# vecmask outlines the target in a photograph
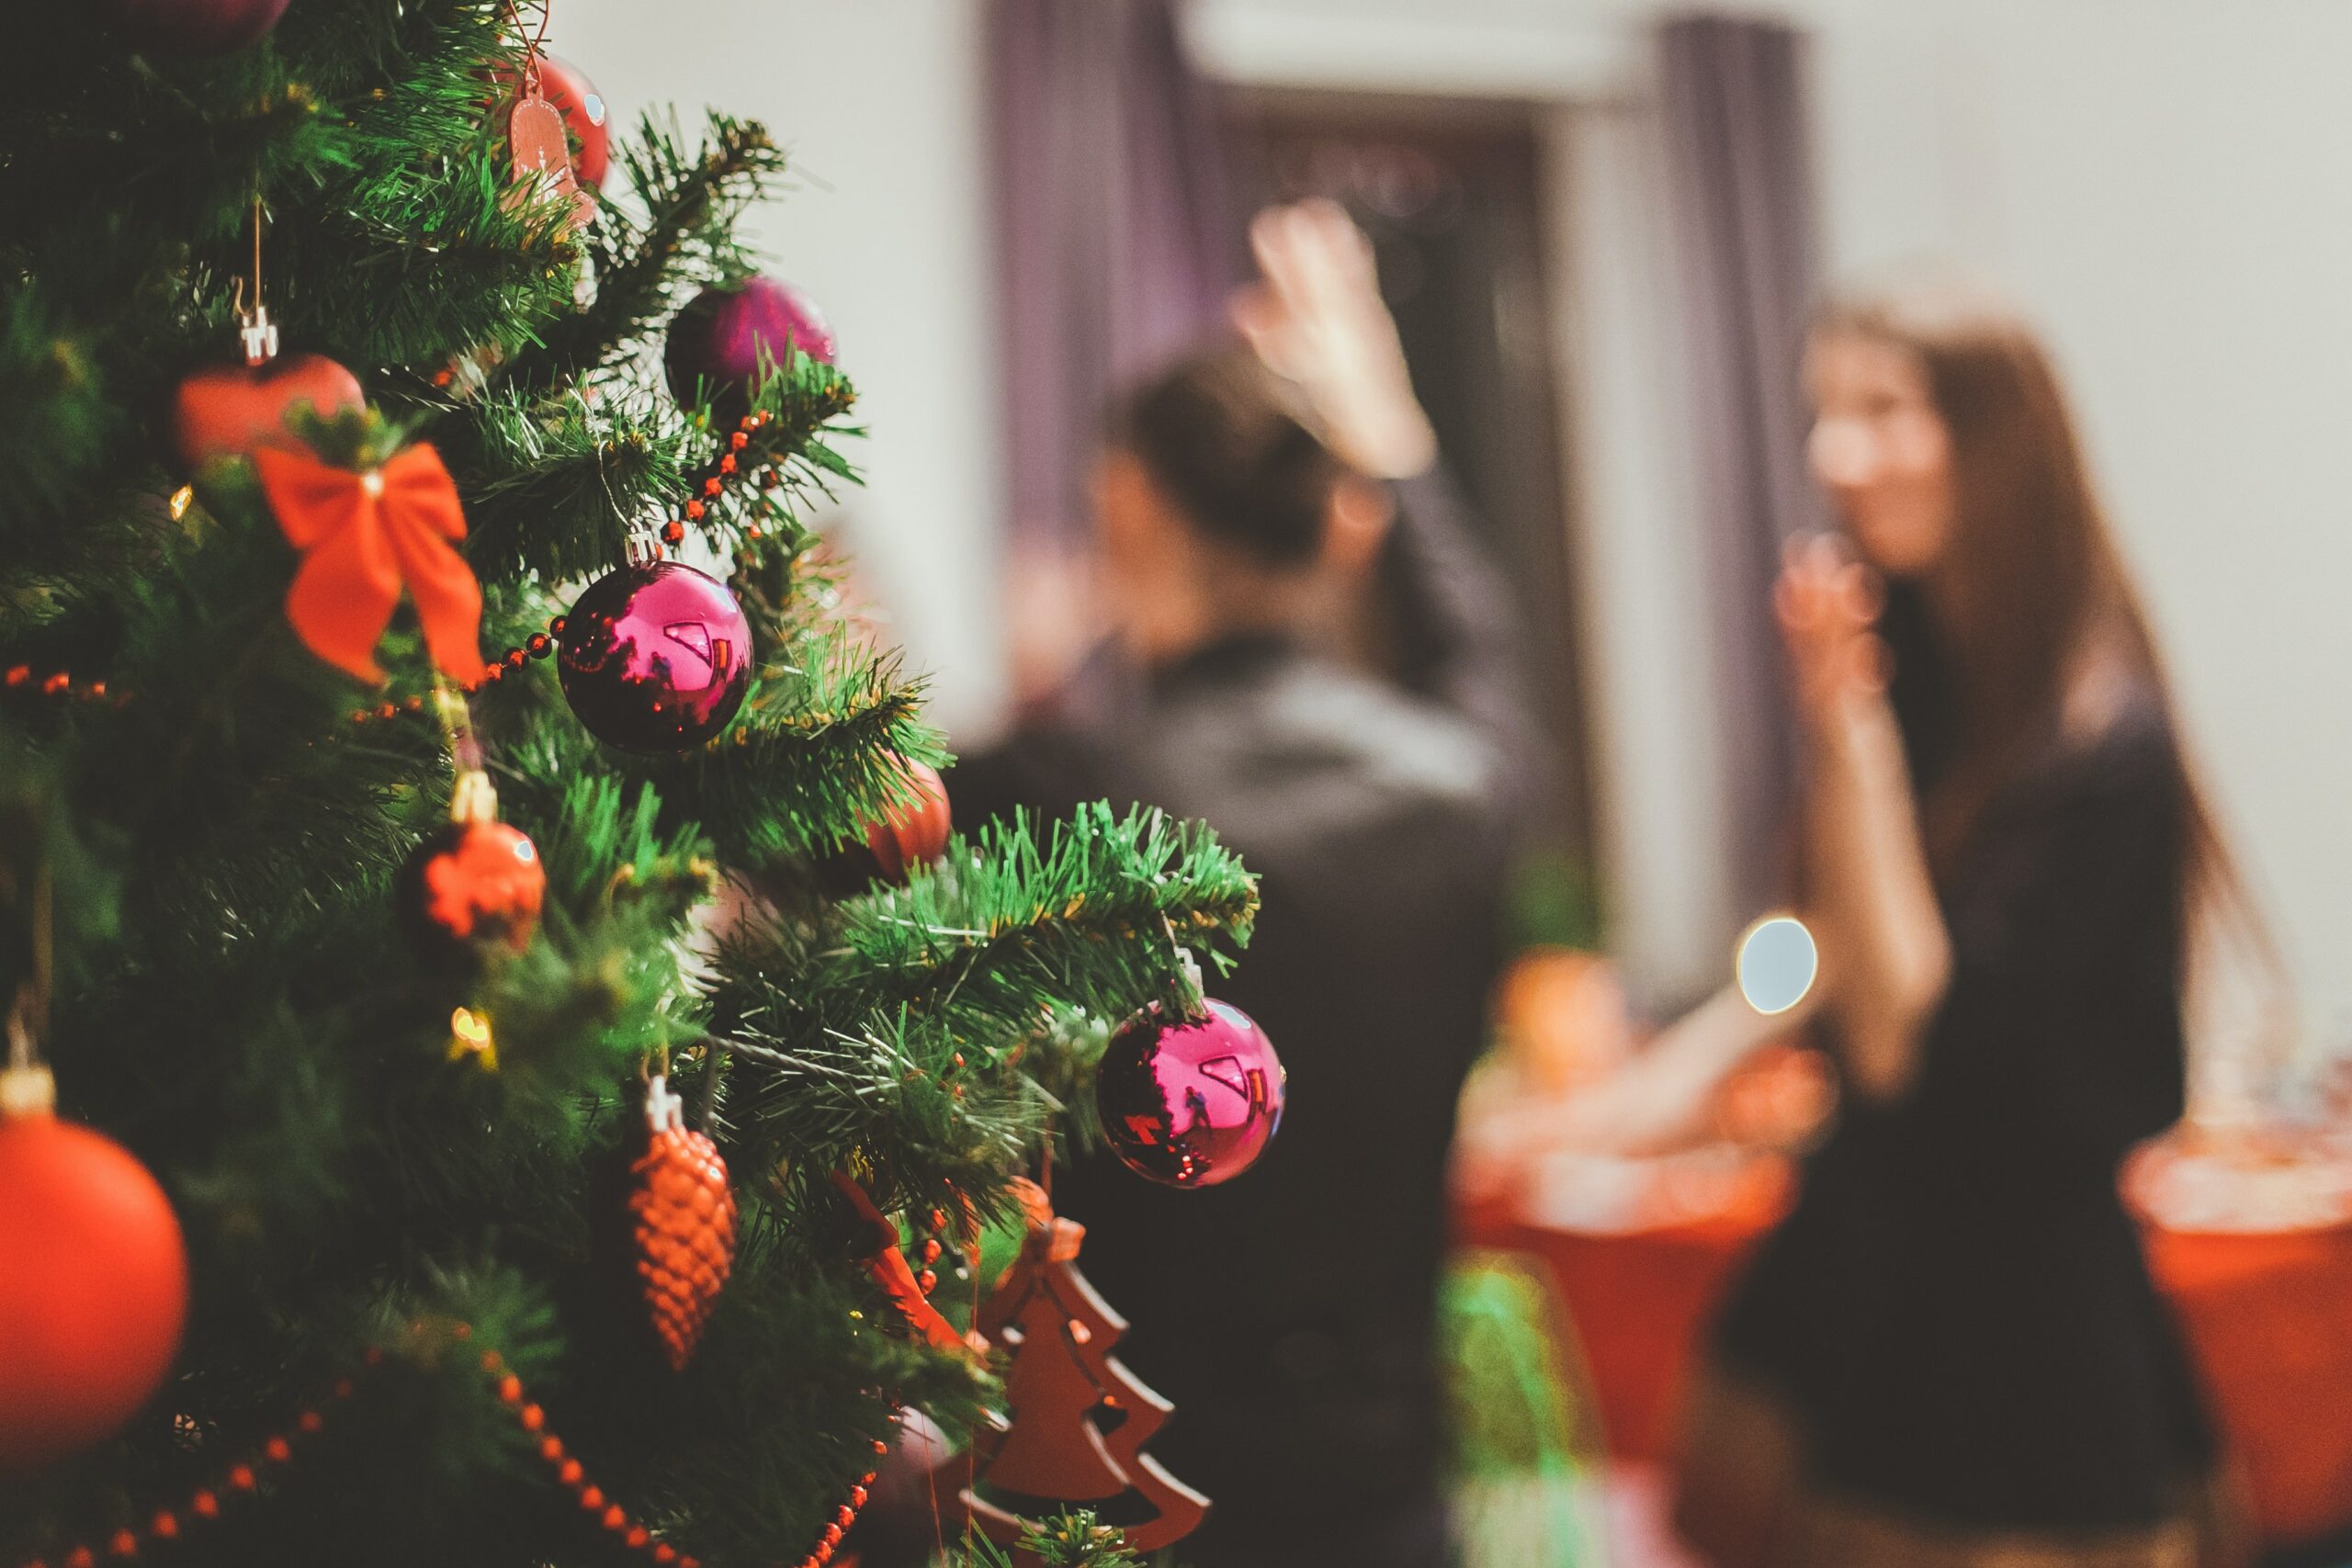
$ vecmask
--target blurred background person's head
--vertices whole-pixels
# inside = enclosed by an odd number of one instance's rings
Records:
[[[1914,667],[1898,671],[1898,696],[1927,769],[1931,829],[1946,852],[2001,779],[2063,728],[2097,729],[2137,691],[2165,700],[2154,647],[2136,592],[2110,537],[2056,371],[2037,335],[2018,313],[1991,295],[1937,280],[1844,296],[1822,311],[1809,341],[1804,374],[1815,413],[1807,457],[1860,555],[1895,587],[1890,633]]]
[[[1249,348],[1237,344],[1193,354],[1144,384],[1118,407],[1096,485],[1103,559],[1114,625],[1132,653],[1146,662],[1165,662],[1227,636],[1270,630],[1306,634],[1340,616],[1372,570],[1393,514],[1388,496],[1335,456],[1319,434],[1302,396]]]

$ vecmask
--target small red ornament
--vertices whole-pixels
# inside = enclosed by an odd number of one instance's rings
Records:
[[[397,886],[397,909],[403,924],[426,956],[457,964],[472,959],[480,943],[501,941],[517,953],[528,947],[543,906],[546,870],[529,837],[495,818],[495,798],[483,773],[462,773],[453,795],[453,820],[426,837],[406,862]]]
[[[51,1075],[29,1062],[29,1043],[21,1041],[17,1063],[0,1073],[0,1472],[40,1466],[85,1448],[117,1430],[160,1386],[175,1355],[186,1314],[188,1269],[179,1224],[161,1187],[137,1159],[109,1137],[55,1117]]]
[[[944,785],[936,770],[922,761],[902,761],[900,767],[918,791],[914,799],[888,808],[881,819],[865,826],[865,841],[886,878],[902,881],[911,866],[934,863],[944,851],[952,829],[952,818]]]
[[[1138,1174],[1170,1187],[1197,1188],[1228,1181],[1250,1167],[1277,1131],[1283,1105],[1286,1076],[1264,1032],[1242,1011],[1221,1001],[1206,1000],[1195,1015],[1171,1022],[1158,1004],[1136,1017],[1114,1034],[1098,1070],[1095,1100],[1106,1141],[1121,1160]]]
[[[723,583],[681,562],[643,558],[608,573],[581,593],[567,614],[560,638],[559,672],[563,692],[582,726],[603,741],[623,750],[644,753],[684,751],[713,739],[729,723],[750,690],[752,653],[750,624]]]
[[[710,1137],[683,1125],[682,1102],[667,1090],[665,1077],[656,1075],[649,1081],[646,1106],[650,1142],[631,1168],[638,1180],[628,1201],[638,1255],[636,1267],[654,1327],[673,1370],[682,1370],[695,1351],[715,1301],[730,1274],[737,1235],[737,1211],[724,1161]]]
[[[979,1309],[976,1327],[992,1345],[1012,1351],[1004,1391],[1011,1415],[979,1429],[969,1450],[949,1465],[944,1474],[980,1532],[1002,1545],[1014,1547],[1040,1516],[1090,1507],[1119,1517],[1127,1548],[1152,1552],[1188,1535],[1204,1517],[1209,1499],[1177,1480],[1142,1450],[1172,1413],[1171,1404],[1138,1380],[1110,1352],[1128,1326],[1102,1300],[1075,1266],[1084,1229],[1050,1214],[1040,1196],[1033,1200],[1033,1223],[1020,1256]]]
[[[209,462],[224,457],[250,458],[263,447],[291,452],[308,451],[289,423],[289,416],[303,407],[321,418],[364,408],[366,400],[355,377],[342,366],[318,354],[295,354],[250,365],[220,365],[199,370],[182,379],[175,402],[175,440],[185,470],[194,475]]]

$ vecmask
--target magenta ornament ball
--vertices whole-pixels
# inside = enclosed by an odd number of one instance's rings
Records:
[[[669,386],[681,404],[692,405],[701,385],[721,419],[737,419],[747,407],[763,350],[778,367],[788,369],[795,348],[830,365],[836,354],[833,335],[813,300],[792,284],[768,276],[753,276],[735,285],[705,289],[674,318],[666,341],[664,361]]]
[[[560,638],[559,674],[565,695],[582,726],[603,741],[623,750],[648,754],[682,751],[718,735],[741,707],[751,683],[752,650],[750,625],[727,587],[703,572],[675,561],[621,567],[590,585],[568,611]]]
[[[1171,1021],[1158,1006],[1130,1021],[1113,1036],[1097,1074],[1096,1104],[1106,1141],[1124,1164],[1150,1180],[1179,1188],[1198,1188],[1227,1182],[1249,1168],[1274,1136],[1283,1112],[1286,1077],[1268,1036],[1247,1014],[1225,1002],[1209,1000],[1198,1017]]]
[[[185,56],[213,56],[239,51],[260,39],[278,23],[289,0],[107,0],[107,10],[135,49],[141,52]]]

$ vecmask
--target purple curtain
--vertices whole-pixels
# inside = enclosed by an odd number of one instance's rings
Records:
[[[1237,277],[1232,217],[1226,205],[1213,93],[1182,50],[1175,0],[988,0],[988,39],[1003,342],[1001,377],[1010,426],[1011,518],[1017,536],[1073,538],[1086,521],[1086,481],[1107,398],[1136,375],[1193,341],[1221,319],[1223,298]]]
[[[1822,512],[1803,460],[1807,415],[1799,382],[1804,331],[1819,289],[1817,228],[1804,74],[1804,37],[1779,23],[1702,15],[1673,19],[1661,27],[1662,104],[1684,323],[1690,352],[1697,457],[1705,522],[1727,763],[1732,891],[1741,911],[1758,911],[1786,893],[1783,822],[1792,794],[1793,727],[1769,598],[1782,540],[1793,531],[1818,525]]]

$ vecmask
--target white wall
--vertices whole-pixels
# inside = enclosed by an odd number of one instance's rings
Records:
[[[869,483],[846,493],[838,516],[867,586],[892,615],[891,633],[933,681],[933,716],[955,729],[989,717],[1002,705],[1003,682],[997,621],[1001,479],[989,310],[988,215],[978,92],[977,7],[964,0],[565,0],[555,8],[550,47],[591,75],[624,127],[645,107],[673,102],[690,127],[707,104],[765,122],[810,178],[751,220],[748,235],[822,305],[839,339],[841,362],[861,389],[858,415],[873,434],[850,448]]]
[[[2121,531],[2147,587],[2218,795],[2274,904],[2313,1029],[2331,1044],[2352,1038],[2352,707],[2341,695],[2352,665],[2352,502],[2337,459],[2352,425],[2352,10],[2334,0],[1791,0],[1819,35],[1816,78],[1831,258],[1840,272],[1934,252],[1979,264],[2045,321],[2069,370]],[[974,0],[565,0],[554,40],[628,113],[646,101],[715,102],[765,118],[833,188],[806,190],[758,221],[757,233],[831,310],[876,434],[865,451],[874,484],[848,505],[854,540],[916,660],[938,672],[938,712],[965,729],[996,713],[1004,693],[994,592],[1000,494]],[[1205,0],[1202,34],[1214,51],[1291,60],[1290,73],[1386,86],[1589,98],[1637,85],[1640,32],[1666,5],[1633,0]],[[1652,859],[1688,886],[1653,905],[1654,942],[1704,908],[1706,821],[1692,819],[1680,860]],[[1672,475],[1621,476],[1601,495],[1637,498],[1588,519],[1597,528],[1657,529]],[[1668,461],[1672,416],[1648,385],[1608,423]],[[1644,566],[1669,561],[1650,541],[1623,538]],[[1654,773],[1667,761],[1635,739],[1625,749]],[[1632,694],[1617,707],[1628,727],[1653,722]]]
[[[2328,0],[2269,0],[2241,6],[2120,0],[1945,0],[1893,6],[1866,0],[1815,0],[1832,254],[1845,270],[1929,251],[1961,257],[2009,287],[2047,327],[2069,375],[2116,521],[2150,598],[2211,785],[2278,923],[2314,1043],[2352,1045],[2352,717],[2351,492],[2342,456],[2352,444],[2352,8]]]
[[[2344,695],[2352,668],[2352,495],[2339,457],[2352,434],[2352,8],[2335,0],[1792,0],[1777,8],[1814,28],[1817,125],[1831,271],[1843,276],[1929,254],[1962,260],[2016,294],[2049,330],[2070,377],[2120,534],[2148,592],[2211,784],[2278,926],[2312,1040],[2352,1045],[2352,705]],[[1639,0],[1454,0],[1436,16],[1412,0],[1204,0],[1210,48],[1297,74],[1445,90],[1639,99],[1639,34],[1654,16],[1680,6]],[[1652,741],[1690,719],[1692,669],[1635,629],[1611,630],[1615,600],[1589,607],[1599,651],[1645,662],[1600,672],[1599,709],[1628,727],[1599,770],[1619,852],[1658,885],[1619,890],[1628,947],[1670,989],[1708,957],[1686,926],[1727,919],[1689,850],[1712,844],[1702,746],[1676,781]],[[1657,570],[1674,565],[1672,427],[1651,378],[1625,368],[1622,329],[1569,343],[1586,357],[1584,434],[1616,444],[1586,481],[1589,581],[1658,614]],[[1581,217],[1634,231],[1616,183],[1639,152],[1621,108],[1567,142],[1585,166],[1566,182]],[[1605,312],[1623,310],[1623,259],[1643,255],[1653,236],[1627,231],[1613,253],[1576,261]],[[1627,472],[1645,448],[1656,473]]]

